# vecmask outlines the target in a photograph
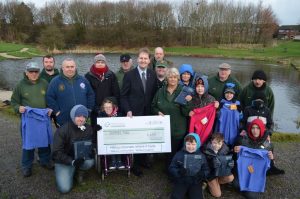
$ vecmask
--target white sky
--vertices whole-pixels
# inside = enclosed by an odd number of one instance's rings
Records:
[[[261,0],[265,6],[271,5],[271,6],[279,21],[280,26],[281,25],[293,25],[300,24],[300,0]],[[44,0],[23,0],[26,3],[31,2],[35,4],[38,7],[44,6],[44,5],[46,1]],[[231,0],[234,2],[242,1],[243,2],[252,2],[255,4],[259,2],[259,0]],[[174,1],[178,2],[182,2],[184,0],[159,0],[161,1],[174,2]],[[107,1],[111,1],[115,2],[119,0],[105,0]],[[5,2],[7,0],[0,0],[1,2]],[[52,0],[47,0],[48,3]],[[209,2],[214,0],[208,0]],[[98,0],[93,0],[93,1],[97,1]],[[195,0],[196,3],[197,0]]]

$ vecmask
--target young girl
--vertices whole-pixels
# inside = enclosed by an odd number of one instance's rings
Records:
[[[118,106],[116,105],[115,98],[111,97],[112,98],[107,98],[103,100],[103,102],[101,106],[101,110],[102,111],[98,112],[98,117],[117,117],[121,115],[118,112]],[[113,170],[114,169],[124,169],[125,167],[125,166],[121,159],[121,155],[110,155],[111,161],[109,165],[109,169]]]

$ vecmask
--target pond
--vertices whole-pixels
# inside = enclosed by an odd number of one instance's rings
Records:
[[[295,121],[300,120],[300,73],[293,68],[280,65],[271,64],[264,62],[260,62],[248,60],[213,58],[203,58],[179,56],[168,56],[167,58],[174,63],[175,67],[177,67],[184,63],[192,64],[195,71],[200,71],[205,74],[210,76],[216,74],[218,69],[218,65],[224,62],[229,63],[232,67],[232,75],[236,77],[242,84],[244,86],[250,82],[253,71],[259,69],[263,69],[267,75],[269,84],[273,90],[275,97],[275,105],[274,116],[275,130],[283,132],[300,133],[300,130]],[[0,62],[0,88],[13,89],[17,82],[22,78],[26,63],[30,61],[35,61],[42,64],[42,57],[36,57],[29,60],[8,60]],[[79,74],[83,75],[86,73],[93,62],[94,55],[90,54],[69,54],[71,55],[64,54],[55,56],[56,62],[56,67],[59,68],[63,60],[67,57],[71,57],[77,62]],[[113,71],[117,71],[119,67],[119,54],[105,54],[109,64],[109,66]],[[134,61],[137,56],[133,56]]]

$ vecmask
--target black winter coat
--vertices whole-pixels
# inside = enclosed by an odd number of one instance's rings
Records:
[[[70,165],[72,164],[72,160],[74,160],[74,147],[73,143],[76,141],[94,141],[94,145],[93,149],[96,145],[95,144],[95,140],[93,136],[93,130],[91,126],[86,124],[85,126],[86,128],[84,131],[80,130],[73,122],[69,122],[58,128],[54,136],[53,149],[53,153],[52,157],[55,163]]]

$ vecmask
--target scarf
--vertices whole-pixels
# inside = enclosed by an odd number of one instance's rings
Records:
[[[90,72],[96,76],[101,80],[105,79],[104,78],[105,73],[108,71],[108,67],[106,66],[103,68],[96,68],[95,65],[92,65],[91,69],[90,67]]]

